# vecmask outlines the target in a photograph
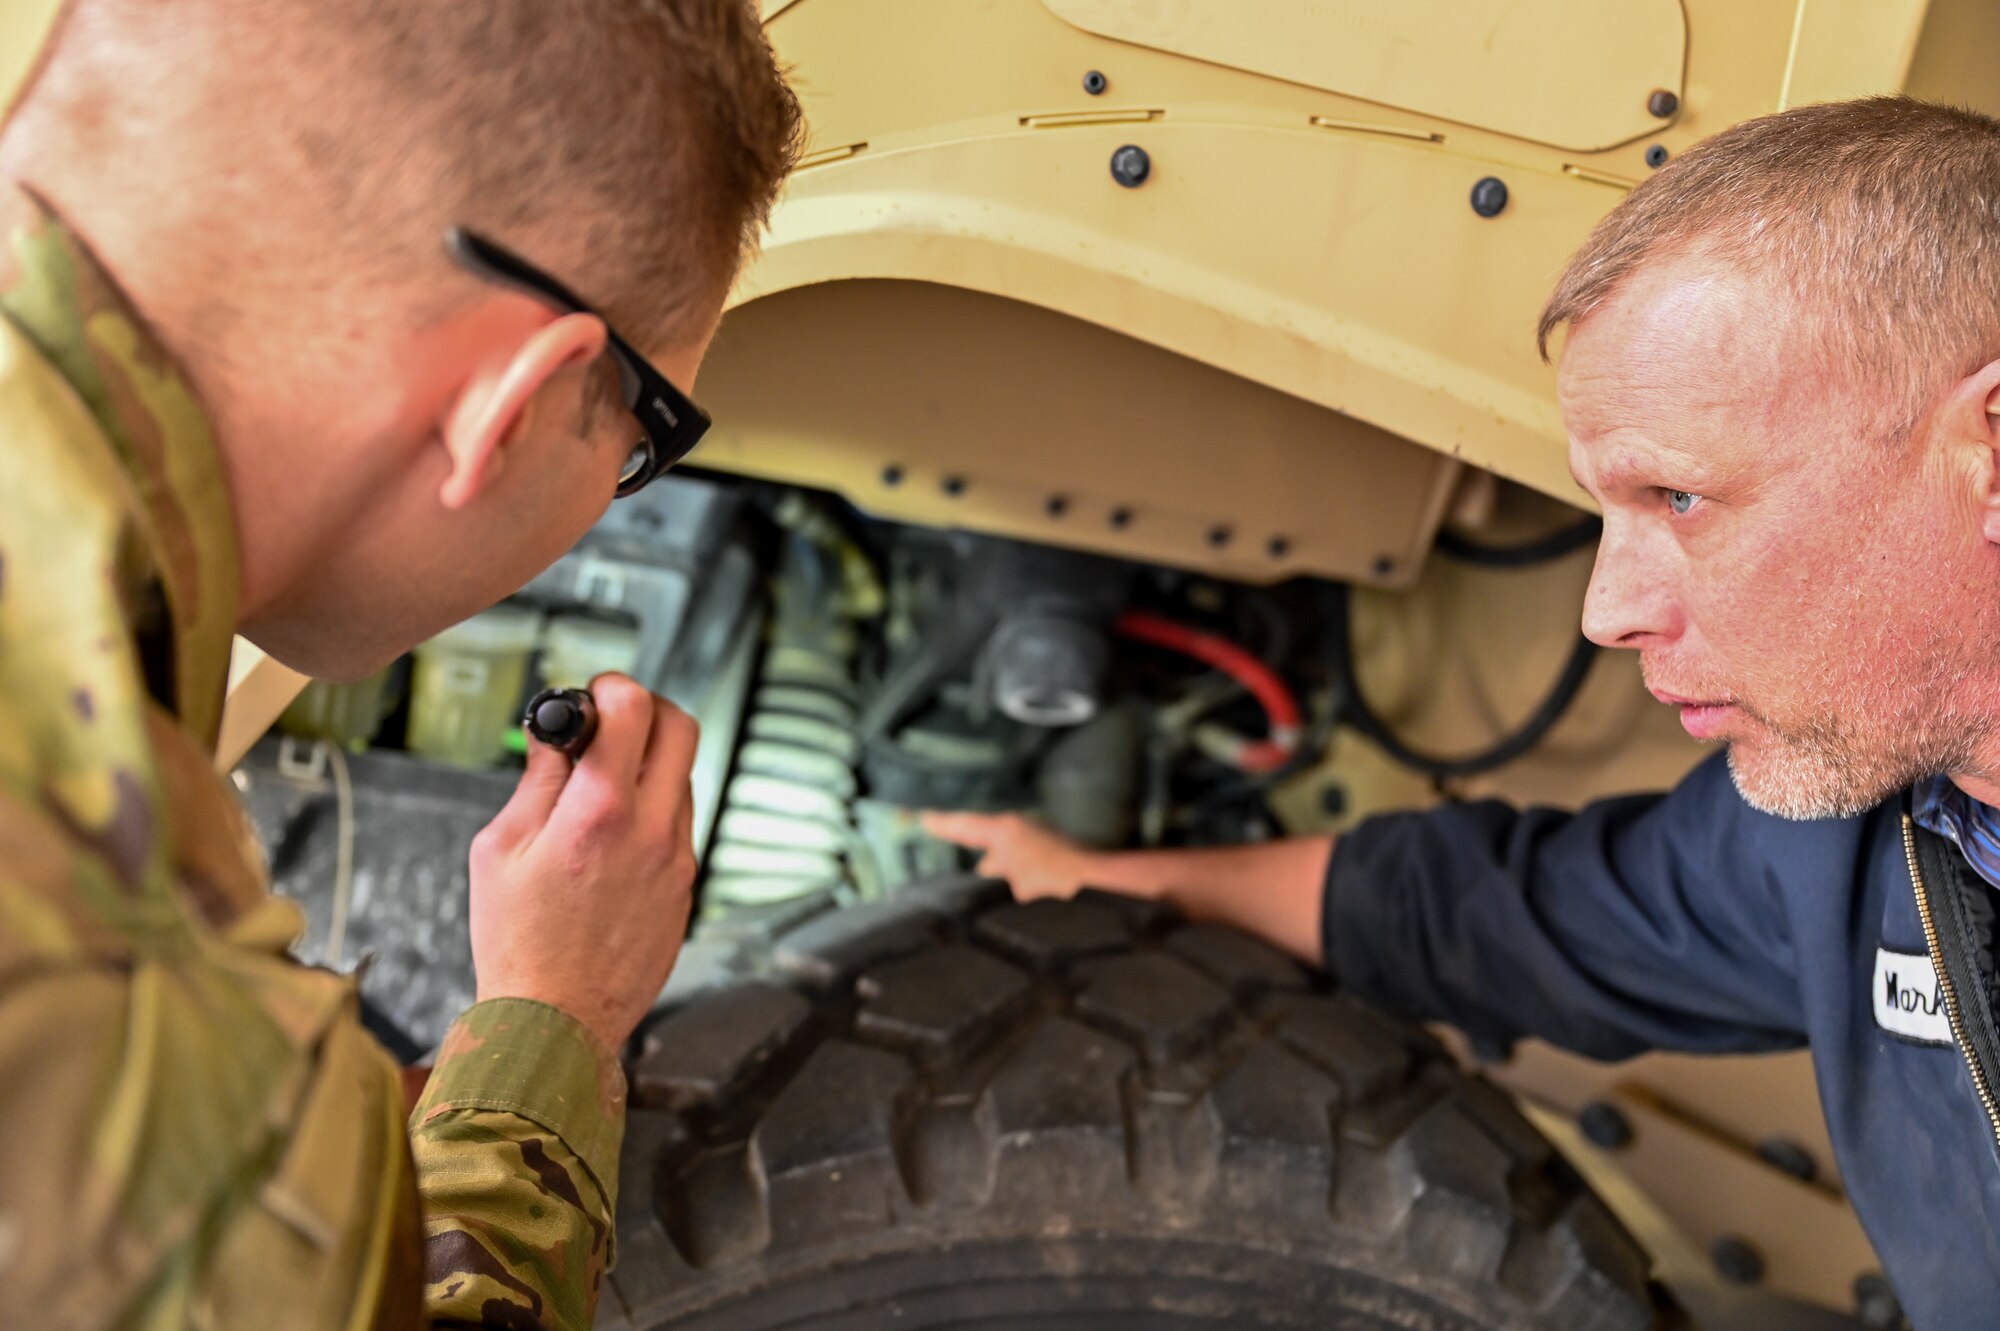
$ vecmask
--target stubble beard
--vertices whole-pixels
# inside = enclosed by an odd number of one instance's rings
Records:
[[[1860,816],[1918,780],[1934,775],[1973,770],[1995,734],[1992,719],[1970,703],[1977,675],[1964,650],[1940,652],[1935,641],[1902,661],[1819,695],[1837,700],[1809,717],[1784,722],[1740,704],[1755,733],[1729,742],[1728,761],[1735,788],[1754,809],[1791,821]]]

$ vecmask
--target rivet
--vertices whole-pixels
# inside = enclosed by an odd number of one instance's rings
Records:
[[[1630,1144],[1634,1136],[1629,1118],[1618,1106],[1607,1101],[1595,1100],[1586,1104],[1578,1114],[1578,1127],[1587,1141],[1603,1150],[1618,1150]]]
[[[1145,149],[1133,144],[1120,146],[1113,154],[1110,165],[1111,175],[1120,185],[1129,188],[1137,188],[1145,183],[1150,176],[1151,168],[1150,156]]]
[[[889,487],[899,486],[906,477],[902,466],[892,464],[884,467],[881,476],[882,484]]]
[[[1500,214],[1505,208],[1509,200],[1509,191],[1505,182],[1496,177],[1488,176],[1475,183],[1470,195],[1471,205],[1476,214],[1484,218],[1491,218]]]
[[[955,475],[948,475],[941,481],[941,489],[946,496],[955,498],[963,494],[967,488],[967,481],[963,477]]]
[[[1064,517],[1069,508],[1069,499],[1062,495],[1052,495],[1045,501],[1045,511],[1050,518],[1059,518]]]
[[[1227,524],[1217,524],[1209,529],[1207,536],[1207,542],[1211,547],[1220,548],[1227,546],[1233,538],[1233,530]]]
[[[1717,1271],[1725,1280],[1738,1285],[1754,1285],[1760,1283],[1764,1276],[1766,1267],[1765,1260],[1761,1252],[1747,1240],[1735,1235],[1725,1235],[1714,1242],[1710,1254]]]
[[[1679,108],[1680,102],[1677,94],[1668,89],[1657,89],[1649,94],[1646,105],[1649,113],[1657,118],[1666,119],[1675,115]]]
[[[1669,159],[1668,149],[1663,145],[1655,144],[1648,147],[1645,152],[1644,159],[1649,167],[1656,169],[1664,165]]]
[[[1100,70],[1090,70],[1083,77],[1083,88],[1090,95],[1095,96],[1102,95],[1108,87],[1108,77]]]
[[[1112,509],[1109,514],[1109,522],[1112,528],[1122,530],[1130,526],[1133,520],[1133,511],[1127,507],[1120,506]]]

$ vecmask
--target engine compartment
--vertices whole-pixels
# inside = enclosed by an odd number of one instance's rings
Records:
[[[560,633],[577,625],[615,630],[630,649],[620,667],[690,711],[704,731],[693,779],[701,869],[696,928],[663,1003],[674,1003],[720,978],[740,950],[818,913],[883,899],[911,881],[966,867],[960,852],[923,834],[916,814],[925,809],[1028,812],[1075,841],[1101,848],[1232,845],[1344,824],[1378,803],[1411,797],[1376,789],[1352,758],[1368,751],[1433,799],[1466,793],[1541,744],[1585,693],[1595,654],[1583,645],[1489,736],[1454,737],[1436,754],[1435,726],[1398,730],[1410,713],[1402,688],[1372,699],[1362,665],[1392,644],[1346,584],[1306,576],[1264,586],[1087,552],[871,517],[839,498],[798,488],[691,472],[613,508],[584,541],[508,605],[540,627],[533,650],[484,724],[513,732],[524,697],[562,676]],[[236,772],[280,889],[304,903],[310,924],[301,955],[339,968],[359,963],[378,1032],[414,1061],[473,994],[465,921],[466,847],[507,798],[519,757],[492,735],[493,762],[426,756],[421,738],[440,688],[429,654],[448,633],[374,683],[373,723],[357,728],[337,686],[316,685]],[[1552,536],[1498,548],[1455,534],[1446,554],[1506,584],[1523,569],[1572,564],[1590,529],[1551,507]]]

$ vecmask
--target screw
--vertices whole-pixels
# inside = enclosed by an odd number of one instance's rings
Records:
[[[1617,1150],[1629,1145],[1635,1135],[1629,1119],[1615,1104],[1597,1099],[1585,1105],[1578,1115],[1578,1125],[1586,1140],[1603,1150]]]
[[[1319,800],[1321,811],[1328,816],[1337,818],[1344,814],[1348,806],[1348,797],[1345,788],[1337,783],[1330,783],[1320,789]]]
[[[1880,1272],[1868,1272],[1856,1277],[1853,1287],[1858,1318],[1869,1331],[1896,1331],[1907,1326],[1900,1303],[1891,1286]]]
[[[1649,167],[1656,169],[1664,165],[1669,160],[1669,152],[1663,145],[1655,144],[1646,149],[1644,159]]]
[[[1109,523],[1115,529],[1121,530],[1129,527],[1133,519],[1132,509],[1120,506],[1111,510],[1109,516]]]
[[[1509,198],[1509,191],[1504,181],[1490,176],[1480,179],[1474,186],[1470,196],[1472,208],[1479,217],[1492,218],[1501,213],[1507,205]]]
[[[1783,1137],[1772,1137],[1760,1143],[1756,1152],[1762,1160],[1784,1173],[1806,1182],[1813,1182],[1817,1175],[1817,1161],[1798,1142]]]
[[[1108,89],[1108,80],[1105,74],[1098,70],[1090,70],[1084,76],[1082,86],[1089,95],[1096,96],[1103,94]]]
[[[1067,513],[1069,506],[1069,500],[1064,495],[1052,495],[1045,501],[1045,511],[1050,518],[1061,518]]]
[[[1136,145],[1128,144],[1118,148],[1112,156],[1110,167],[1113,178],[1122,186],[1129,188],[1137,188],[1145,183],[1150,176],[1151,166],[1150,156],[1144,149]]]
[[[1274,559],[1283,559],[1291,552],[1291,542],[1285,536],[1273,536],[1268,540],[1267,549],[1270,557]]]
[[[1677,94],[1667,89],[1657,89],[1649,94],[1646,105],[1648,112],[1656,118],[1667,119],[1675,115],[1680,105]]]
[[[941,485],[942,491],[946,496],[955,498],[963,494],[967,487],[967,481],[962,476],[951,475],[943,478]]]
[[[1742,1285],[1755,1285],[1763,1279],[1766,1267],[1764,1256],[1748,1241],[1736,1235],[1726,1235],[1716,1240],[1711,1249],[1711,1258],[1719,1274],[1730,1283]]]
[[[903,467],[892,464],[884,467],[881,476],[882,483],[888,487],[895,487],[900,485],[905,478]]]
[[[1207,542],[1211,547],[1220,548],[1227,546],[1233,538],[1233,530],[1225,524],[1217,524],[1209,529],[1207,536]]]

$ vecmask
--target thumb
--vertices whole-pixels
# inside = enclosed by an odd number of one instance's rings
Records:
[[[494,820],[494,827],[504,829],[517,840],[529,839],[547,823],[572,772],[573,762],[568,756],[531,738],[528,745],[526,768],[512,796]]]
[[[970,848],[989,849],[1000,839],[1004,817],[995,815],[927,811],[920,815],[920,824],[925,833],[935,838]]]

